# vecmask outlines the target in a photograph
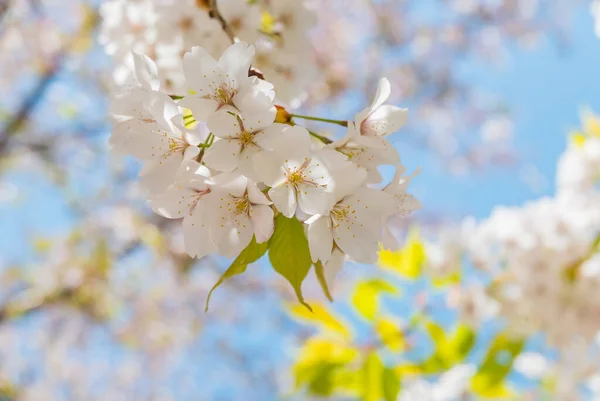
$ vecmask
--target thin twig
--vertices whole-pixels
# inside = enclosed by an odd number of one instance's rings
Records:
[[[225,33],[227,34],[230,39],[232,43],[237,43],[239,40],[235,34],[232,29],[219,11],[217,5],[217,0],[209,0],[209,9],[208,13],[211,18],[217,19]]]

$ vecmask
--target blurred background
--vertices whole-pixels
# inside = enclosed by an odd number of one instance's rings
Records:
[[[600,400],[600,357],[597,352],[600,315],[600,261],[596,254],[600,204],[595,185],[600,173],[600,122],[592,112],[600,109],[600,42],[594,30],[600,7],[584,0],[333,0],[305,2],[316,17],[304,43],[310,48],[310,67],[279,54],[273,70],[294,78],[294,69],[313,68],[308,79],[297,83],[304,96],[282,100],[300,113],[347,119],[370,103],[380,77],[391,79],[393,104],[410,109],[409,124],[391,138],[409,171],[422,167],[410,188],[424,208],[395,224],[400,249],[382,252],[378,267],[347,263],[333,291],[335,303],[325,300],[313,276],[303,286],[315,314],[298,307],[286,281],[261,260],[214,292],[209,313],[203,311],[208,292],[230,263],[220,258],[191,259],[184,253],[179,224],[151,213],[137,187],[138,163],[112,155],[107,144],[111,129],[110,98],[128,77],[130,49],[150,55],[167,74],[163,86],[176,90],[178,73],[171,63],[199,41],[201,27],[210,22],[201,0],[0,0],[0,400],[304,400],[308,399],[434,401],[489,399],[550,400]],[[269,18],[270,1],[230,1],[229,8],[260,7],[263,25]],[[316,124],[314,129],[336,138],[344,134]]]

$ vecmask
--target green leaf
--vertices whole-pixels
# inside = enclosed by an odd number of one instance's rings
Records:
[[[311,307],[304,300],[301,287],[303,281],[306,277],[312,265],[308,243],[304,230],[303,224],[295,218],[287,218],[280,213],[275,219],[275,229],[270,241],[269,256],[273,269],[287,279],[292,286],[300,303],[301,303],[311,311]]]
[[[492,398],[505,398],[510,391],[504,382],[505,378],[511,371],[514,360],[519,354],[523,348],[525,341],[522,339],[512,337],[504,333],[499,333],[492,343],[487,353],[485,358],[478,371],[473,377],[471,381],[471,390],[480,396]]]
[[[324,268],[320,260],[315,263],[315,272],[319,283],[324,293],[328,299],[329,301],[333,302],[333,299],[330,292],[324,273]]]
[[[400,378],[395,370],[387,367],[383,371],[382,378],[383,382],[382,384],[383,396],[385,401],[396,401],[398,395],[400,391],[401,386],[401,382]]]
[[[379,303],[380,293],[383,292],[394,294],[398,292],[396,288],[386,281],[378,279],[363,281],[358,284],[352,297],[352,302],[357,311],[365,318],[370,321],[374,320],[379,308]]]
[[[454,331],[451,336],[447,336],[442,327],[431,321],[426,322],[426,328],[433,341],[435,342],[435,352],[420,365],[420,370],[424,373],[430,374],[443,372],[460,363],[464,360],[472,348],[475,342],[475,333],[470,327],[460,324]]]
[[[381,398],[383,379],[382,380],[384,368],[382,361],[376,353],[373,352],[368,355],[362,368],[362,380],[363,384],[362,393],[362,401],[379,401]]]
[[[254,262],[264,255],[269,247],[269,241],[259,244],[257,243],[255,238],[253,237],[249,245],[243,250],[211,289],[207,297],[205,311],[208,311],[210,299],[213,292],[219,286],[226,280],[236,275],[241,274],[246,271],[247,265]]]

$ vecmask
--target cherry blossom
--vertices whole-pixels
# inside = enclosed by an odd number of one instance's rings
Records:
[[[372,104],[356,115],[355,120],[356,127],[360,131],[361,135],[376,137],[386,136],[399,130],[407,121],[407,109],[398,108],[398,107],[384,104],[391,94],[391,84],[387,78],[381,78]]]
[[[248,72],[255,52],[254,47],[241,42],[228,47],[217,62],[203,47],[195,47],[184,56],[183,67],[187,84],[194,94],[185,97],[179,104],[191,110],[196,120],[201,121],[206,121],[210,114],[226,106],[238,107],[242,104],[253,104],[257,100],[268,110],[274,106],[267,100],[274,98],[273,86],[255,77],[248,77]]]
[[[254,158],[254,167],[258,175],[265,184],[271,187],[268,193],[277,209],[286,217],[293,217],[298,206],[305,214],[325,214],[330,210],[333,204],[333,195],[325,190],[332,178],[324,160],[319,157],[319,152],[311,152],[310,136],[306,129],[296,126],[286,128],[280,140],[275,143],[272,151],[259,153]]]
[[[307,220],[309,245],[313,261],[327,262],[330,258],[333,250],[334,244],[351,258],[362,263],[373,263],[377,260],[378,239],[381,238],[382,222],[383,218],[394,210],[394,198],[381,191],[361,186],[366,178],[366,170],[359,168],[337,170],[334,174],[334,181],[332,185],[332,193],[336,201],[329,213],[314,216]]]
[[[271,237],[274,227],[274,213],[270,206],[272,202],[257,188],[256,184],[243,175],[233,173],[220,175],[214,178],[212,191],[204,200],[203,206],[209,211],[206,217],[205,223],[208,227],[221,255],[228,257],[235,257],[249,244],[254,235],[258,243],[263,243]]]

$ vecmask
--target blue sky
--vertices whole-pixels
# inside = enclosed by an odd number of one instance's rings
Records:
[[[518,205],[528,200],[553,193],[556,162],[565,145],[568,131],[579,126],[579,113],[582,107],[589,107],[600,112],[600,81],[597,77],[600,63],[600,41],[593,33],[593,20],[587,9],[581,8],[575,16],[570,33],[570,49],[558,49],[556,43],[545,40],[533,51],[511,51],[511,61],[500,70],[492,70],[483,65],[474,64],[470,66],[469,80],[475,82],[478,87],[501,97],[510,108],[515,122],[515,144],[521,156],[521,164],[509,169],[493,169],[459,178],[451,178],[429,158],[419,154],[412,155],[408,150],[401,154],[409,167],[423,166],[423,173],[411,185],[423,201],[424,207],[432,210],[449,212],[454,215],[473,215],[479,218],[487,216],[496,205]],[[525,164],[531,164],[537,168],[548,183],[543,191],[535,193],[519,176],[519,171]]]

